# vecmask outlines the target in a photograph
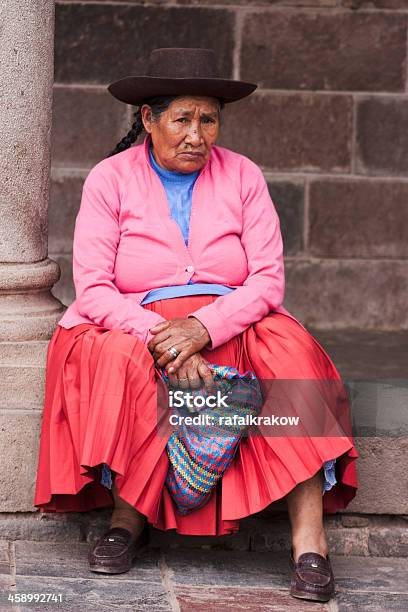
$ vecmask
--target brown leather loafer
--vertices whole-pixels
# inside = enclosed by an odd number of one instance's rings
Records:
[[[314,552],[307,552],[300,555],[297,562],[294,561],[293,554],[293,550],[291,550],[290,564],[292,571],[290,594],[294,597],[322,602],[328,601],[335,593],[335,587],[334,578],[329,555],[326,558],[319,554]]]
[[[111,528],[102,536],[97,541],[91,548],[88,555],[89,567],[90,571],[113,574],[128,572],[131,567],[134,560],[147,549],[148,541],[148,528],[145,526],[138,538],[134,538],[129,530],[119,527]]]

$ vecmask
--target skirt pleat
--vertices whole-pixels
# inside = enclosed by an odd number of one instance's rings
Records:
[[[345,434],[288,436],[265,435],[247,436],[242,439],[237,453],[205,506],[185,516],[179,514],[164,483],[168,467],[166,448],[167,437],[158,425],[158,374],[151,354],[138,338],[121,330],[110,330],[99,325],[81,324],[68,329],[57,326],[48,346],[46,369],[46,385],[34,504],[43,512],[81,512],[113,505],[112,493],[100,483],[102,463],[107,464],[116,475],[115,482],[120,496],[146,516],[150,524],[162,530],[173,529],[188,535],[222,535],[238,531],[240,519],[260,511],[273,502],[286,496],[296,485],[317,473],[326,461],[336,459],[336,484],[322,496],[324,512],[334,512],[347,506],[357,491],[356,464],[357,454],[349,428],[350,411],[340,376],[329,356],[313,336],[295,319],[283,314],[273,312],[213,351],[203,349],[201,353],[208,362],[236,367],[241,374],[250,368],[260,380],[316,381],[316,385],[308,393],[311,414],[315,396],[320,405],[319,418],[327,421],[328,428],[337,414],[334,404],[341,402]],[[217,299],[217,295],[196,295],[161,300],[143,305],[168,319],[181,317]],[[300,383],[289,392],[305,404],[305,396]],[[319,386],[319,381],[328,379],[334,383],[329,387]]]

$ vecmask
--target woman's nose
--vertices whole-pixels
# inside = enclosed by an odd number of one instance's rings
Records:
[[[188,131],[188,132],[185,139],[187,143],[196,146],[200,145],[202,142],[202,136],[200,127],[196,125],[192,125]]]

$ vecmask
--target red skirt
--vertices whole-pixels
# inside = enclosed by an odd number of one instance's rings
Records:
[[[153,358],[145,345],[136,337],[121,330],[111,330],[95,324],[80,324],[68,329],[57,326],[50,341],[47,354],[45,399],[42,423],[34,504],[43,512],[87,511],[95,508],[113,506],[111,491],[100,483],[102,463],[106,463],[116,474],[115,483],[120,496],[147,517],[149,523],[162,530],[176,529],[178,533],[190,535],[221,535],[238,531],[240,519],[260,511],[273,502],[284,497],[299,483],[314,476],[327,460],[336,458],[336,485],[323,496],[323,510],[330,513],[346,507],[357,491],[356,462],[358,456],[351,435],[310,437],[274,436],[248,436],[242,439],[238,451],[207,504],[185,516],[179,515],[164,483],[168,466],[165,437],[157,432],[157,374]],[[201,354],[208,362],[236,367],[241,374],[250,368],[261,379],[341,379],[331,359],[314,337],[297,321],[284,314],[273,312],[213,351],[202,349]],[[217,299],[217,295],[195,295],[160,300],[142,306],[161,314],[166,319],[181,317]]]

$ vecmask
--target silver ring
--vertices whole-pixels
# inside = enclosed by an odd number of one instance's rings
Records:
[[[173,356],[175,358],[179,355],[180,351],[179,351],[174,347],[170,347],[168,350]]]

